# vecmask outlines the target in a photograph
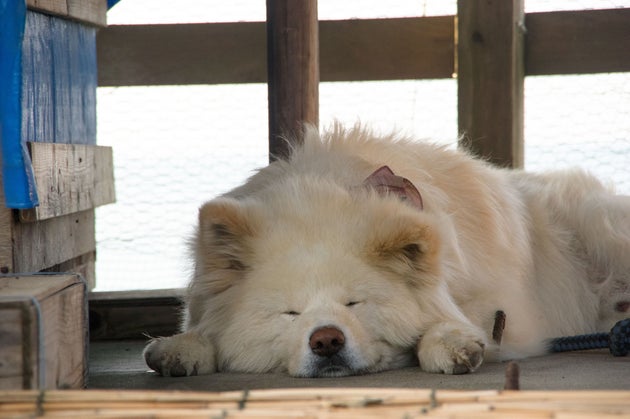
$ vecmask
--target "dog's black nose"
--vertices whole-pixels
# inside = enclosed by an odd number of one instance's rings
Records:
[[[309,340],[309,345],[313,353],[319,356],[326,357],[330,357],[338,353],[345,345],[345,335],[338,329],[331,326],[326,326],[318,329],[314,331]]]

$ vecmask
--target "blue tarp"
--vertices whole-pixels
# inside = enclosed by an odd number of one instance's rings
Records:
[[[0,140],[2,159],[1,164],[6,207],[20,209],[32,208],[38,205],[38,201],[30,159],[25,143],[21,139],[21,109],[22,69],[21,65],[22,45],[26,15],[26,5],[24,0],[0,0],[0,25],[3,29],[0,38]]]

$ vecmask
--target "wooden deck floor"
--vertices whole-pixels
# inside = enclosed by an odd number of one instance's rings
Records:
[[[89,388],[100,389],[156,389],[206,391],[228,391],[232,390],[310,387],[314,388],[329,387],[392,387],[471,390],[504,389],[506,363],[488,363],[472,374],[453,376],[423,373],[416,368],[412,368],[354,377],[309,379],[289,377],[285,374],[255,374],[219,373],[214,375],[179,378],[165,378],[148,371],[141,354],[145,341],[113,341],[95,342],[91,343]],[[543,356],[519,361],[520,373],[520,389],[525,390],[630,390],[630,357],[612,357],[605,349]]]

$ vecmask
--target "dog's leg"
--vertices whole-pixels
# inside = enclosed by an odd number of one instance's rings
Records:
[[[591,280],[600,298],[600,324],[598,328],[602,330],[607,330],[616,322],[630,316],[630,261],[628,257],[630,253],[630,196],[621,196],[609,195],[591,199],[584,204],[579,221],[579,233],[585,245],[591,268]]]
[[[148,366],[163,376],[186,376],[210,374],[216,372],[216,364],[214,346],[205,338],[191,331],[169,337],[165,337],[153,339],[147,346],[144,351],[145,360]]]
[[[475,371],[481,364],[484,356],[485,340],[485,334],[479,329],[472,325],[454,321],[439,323],[428,329],[418,341],[417,352],[420,365],[423,371],[450,374],[462,374]]]

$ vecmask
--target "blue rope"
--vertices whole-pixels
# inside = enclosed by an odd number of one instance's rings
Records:
[[[552,352],[561,352],[608,348],[613,356],[626,356],[630,351],[630,318],[620,321],[615,324],[609,333],[597,333],[558,338],[552,339],[549,343],[549,350]]]

